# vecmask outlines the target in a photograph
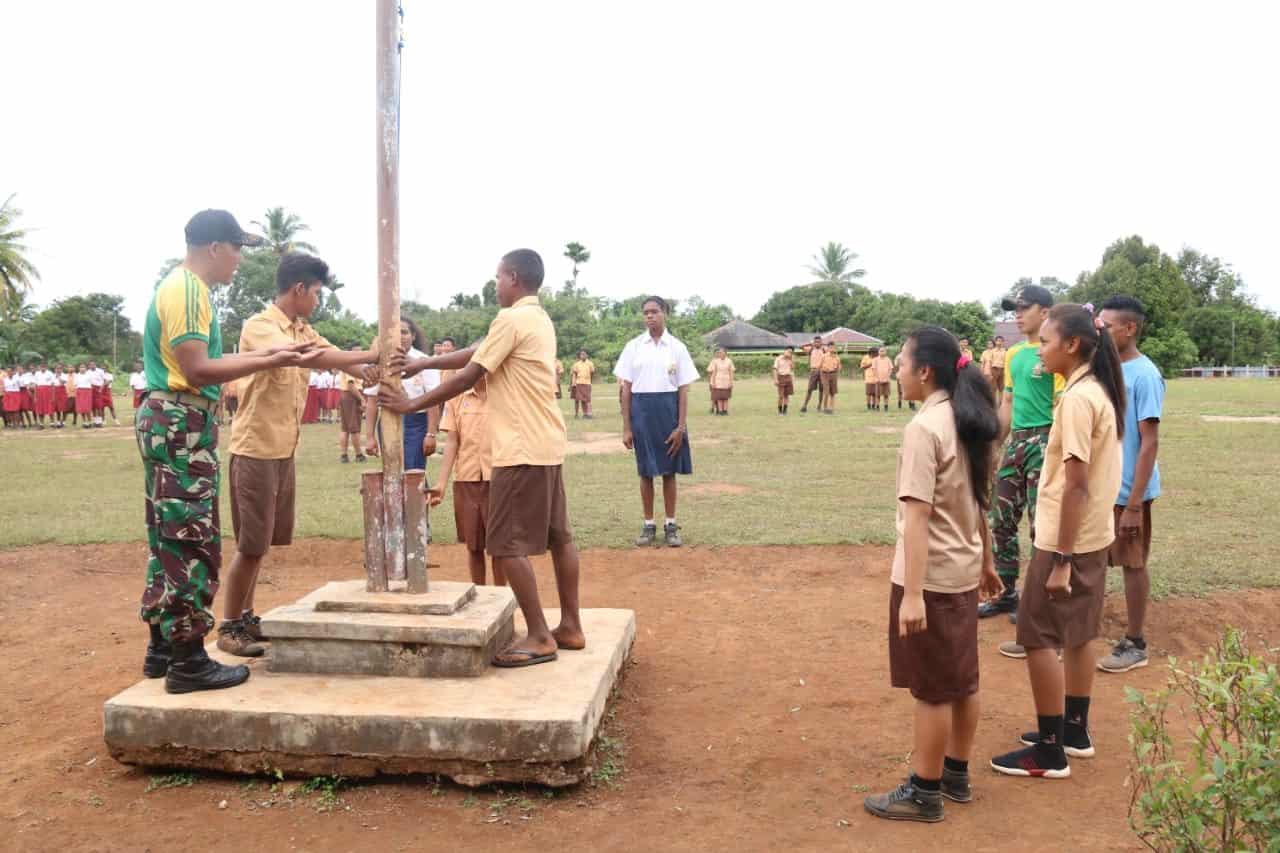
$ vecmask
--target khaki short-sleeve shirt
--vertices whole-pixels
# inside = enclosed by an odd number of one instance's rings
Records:
[[[556,383],[555,372],[556,334],[551,320],[535,295],[530,295],[499,311],[472,360],[482,366],[488,374],[488,414],[494,468],[523,465],[550,466],[563,464],[567,443],[565,423],[555,398]]]
[[[440,429],[458,435],[458,448],[454,463],[453,476],[455,481],[470,482],[491,480],[492,456],[488,417],[487,394],[480,394],[473,388],[447,402]]]
[[[233,421],[230,450],[232,454],[259,459],[285,459],[294,455],[299,441],[301,419],[306,400],[310,368],[278,367],[251,374],[238,380],[239,409]],[[319,334],[302,317],[292,321],[273,303],[266,309],[245,322],[240,339],[240,351],[246,353],[303,342],[311,343],[318,348],[333,348],[332,344]]]
[[[920,409],[905,429],[898,457],[896,526],[897,542],[891,575],[893,583],[905,586],[905,499],[915,499],[931,505],[928,532],[928,553],[923,589],[941,593],[966,592],[978,587],[983,560],[980,509],[973,492],[967,457],[957,435],[950,398],[944,391],[936,391],[925,400]]]
[[[1115,539],[1113,508],[1121,487],[1122,467],[1122,448],[1118,438],[1114,407],[1103,388],[1085,365],[1080,368],[1067,379],[1066,388],[1058,398],[1046,447],[1037,500],[1035,546],[1044,551],[1059,552],[1059,526],[1066,484],[1065,459],[1074,457],[1088,466],[1088,498],[1072,551],[1076,553],[1090,553],[1109,547]]]

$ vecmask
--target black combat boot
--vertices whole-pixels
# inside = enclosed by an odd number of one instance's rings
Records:
[[[149,624],[150,636],[144,659],[143,675],[147,678],[159,678],[165,676],[169,668],[172,652],[171,644],[163,636],[159,626],[155,624]]]
[[[172,647],[172,658],[168,671],[165,688],[167,693],[182,693],[229,688],[245,682],[251,676],[248,667],[243,665],[225,666],[207,656],[201,639],[188,642],[173,642]]]

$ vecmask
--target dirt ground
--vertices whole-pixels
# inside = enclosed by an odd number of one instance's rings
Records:
[[[889,549],[876,547],[746,548],[587,552],[584,556],[583,604],[635,608],[639,634],[611,726],[625,770],[618,778],[546,797],[541,789],[473,792],[427,778],[360,783],[340,791],[336,806],[288,781],[284,784],[200,774],[190,786],[147,791],[152,774],[114,763],[101,742],[102,701],[138,679],[145,634],[135,616],[144,560],[141,545],[30,548],[0,552],[0,622],[8,669],[0,688],[0,742],[5,760],[0,803],[7,839],[0,847],[18,850],[406,850],[446,844],[455,849],[663,850],[888,849],[1136,849],[1126,826],[1126,717],[1122,686],[1153,687],[1163,679],[1157,665],[1126,676],[1099,676],[1092,720],[1099,758],[1073,761],[1073,778],[1062,782],[1002,778],[983,770],[987,757],[1009,748],[1034,719],[1024,667],[994,651],[1012,632],[1004,619],[982,624],[982,692],[985,708],[974,761],[975,802],[947,807],[947,821],[937,826],[890,824],[864,814],[862,797],[898,783],[910,748],[910,696],[889,688],[885,642]],[[1148,634],[1158,655],[1185,654],[1209,644],[1223,623],[1272,632],[1280,614],[1280,592],[1252,592],[1203,600],[1178,600],[1154,604]],[[325,581],[360,575],[359,543],[312,540],[274,554],[266,569],[258,610],[294,600]],[[465,557],[455,546],[433,548],[438,578],[463,579]],[[1116,636],[1122,601],[1108,602],[1108,632]],[[538,565],[543,591],[553,598],[549,564]]]

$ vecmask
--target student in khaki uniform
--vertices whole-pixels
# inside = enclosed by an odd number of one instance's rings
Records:
[[[555,328],[537,296],[545,275],[541,257],[530,249],[517,249],[504,256],[497,268],[497,292],[500,309],[480,347],[406,365],[406,371],[425,368],[458,369],[447,381],[413,401],[385,385],[378,396],[381,405],[400,413],[426,409],[453,398],[486,377],[493,461],[485,547],[514,592],[527,626],[527,635],[516,639],[492,661],[496,667],[519,667],[555,661],[558,649],[575,650],[586,648],[579,612],[579,557],[569,522],[561,471],[567,443],[564,421],[554,397]],[[551,631],[543,613],[530,558],[550,549],[561,606],[561,625]]]
[[[980,594],[999,594],[1003,587],[994,567],[984,509],[989,500],[993,442],[999,428],[993,392],[970,357],[961,354],[954,336],[939,326],[926,326],[912,333],[905,344],[901,378],[906,396],[923,404],[904,431],[898,462],[897,546],[892,568],[889,622],[890,669],[892,686],[909,689],[915,701],[912,771],[907,781],[890,793],[866,798],[864,805],[873,816],[934,823],[943,819],[943,797],[959,802],[971,801],[968,763],[979,718],[977,608]]]
[[[295,495],[295,456],[312,373],[333,367],[352,368],[378,360],[372,351],[344,351],[337,349],[307,323],[330,279],[327,263],[306,253],[290,252],[281,257],[276,276],[277,297],[270,307],[245,321],[240,340],[240,352],[250,354],[283,346],[304,345],[316,351],[307,370],[285,367],[255,373],[239,380],[240,405],[232,428],[229,471],[230,504],[237,551],[230,565],[223,591],[224,622],[218,627],[218,648],[233,655],[255,657],[262,655],[260,619],[253,613],[256,584],[263,559],[271,546],[286,546],[292,542]]]
[[[562,359],[557,358],[555,363],[556,375],[556,399],[562,399],[562,392],[563,376],[565,372],[564,364]]]
[[[1053,306],[1040,330],[1040,357],[1045,369],[1068,379],[1054,409],[1039,486],[1034,546],[1017,613],[1017,643],[1024,647],[1039,726],[1021,737],[1026,747],[991,759],[992,769],[1008,775],[1055,779],[1071,776],[1066,756],[1089,758],[1095,753],[1088,728],[1088,715],[1096,662],[1089,646],[1100,630],[1109,552],[1115,538],[1114,504],[1122,482],[1121,444],[1126,408],[1125,386],[1119,356],[1108,330],[1084,306],[1065,304]]]
[[[983,374],[988,380],[998,395],[1002,391],[1004,378],[1004,366],[1006,354],[1005,343],[1003,336],[996,336],[989,347],[982,353],[980,362]]]
[[[811,398],[814,392],[818,390],[820,401],[819,406],[821,410],[822,397],[821,390],[821,364],[824,353],[824,349],[820,335],[815,335],[812,342],[803,346],[802,351],[807,354],[809,370],[808,382],[805,400],[802,404],[801,413],[806,413]]]
[[[879,353],[878,348],[873,347],[861,358],[859,366],[864,375],[865,406],[869,412],[876,408],[878,396],[878,382],[875,361]]]
[[[777,391],[778,400],[777,402],[778,414],[783,415],[788,414],[789,398],[794,394],[794,383],[793,379],[794,365],[794,347],[787,346],[781,355],[775,358],[772,368],[773,381]]]
[[[713,415],[728,416],[728,405],[731,398],[734,381],[735,366],[724,348],[718,348],[714,357],[708,364],[707,370]]]
[[[595,370],[594,364],[590,359],[587,352],[584,348],[578,352],[577,360],[571,365],[570,396],[574,403],[575,419],[579,417],[579,410],[585,419],[593,419],[592,400],[592,383]]]
[[[339,412],[341,463],[350,463],[348,447],[354,448],[357,462],[367,461],[363,452],[360,438],[363,419],[364,396],[362,392],[362,381],[345,372],[339,372],[339,378],[341,394],[338,407]]]
[[[441,472],[435,485],[426,490],[429,506],[439,506],[453,477],[453,506],[458,540],[467,548],[470,575],[473,583],[483,586],[486,582],[485,546],[492,467],[492,453],[488,421],[486,380],[481,379],[476,385],[446,403],[441,428],[447,435]],[[493,576],[494,585],[506,586],[506,578],[495,560]]]
[[[821,372],[822,394],[821,402],[825,413],[834,415],[835,398],[838,391],[838,376],[841,365],[841,361],[836,351],[834,343],[828,343],[825,348],[820,367]]]
[[[889,403],[890,389],[893,370],[893,362],[889,359],[886,348],[881,348],[873,362],[875,373],[878,400],[883,404],[883,408],[886,414],[889,410]]]

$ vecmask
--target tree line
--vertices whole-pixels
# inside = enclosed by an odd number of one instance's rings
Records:
[[[1142,348],[1169,375],[1194,364],[1280,363],[1280,317],[1259,306],[1229,262],[1186,246],[1175,259],[1136,235],[1107,246],[1097,267],[1080,273],[1073,285],[1051,276],[1037,280],[1060,300],[1100,304],[1109,295],[1124,293],[1140,298],[1150,313]],[[861,283],[867,272],[857,266],[858,254],[839,242],[828,242],[806,266],[812,280],[773,293],[749,322],[775,332],[824,332],[843,325],[898,346],[910,330],[924,324],[938,324],[982,346],[991,337],[993,320],[1002,317],[998,297],[987,306],[978,301],[952,302],[870,289]],[[26,300],[40,274],[26,259],[25,234],[11,196],[0,208],[0,362],[42,360],[76,362],[92,359],[111,362],[118,368],[139,358],[142,338],[121,311],[124,298],[107,292],[63,298],[39,311]],[[571,359],[585,348],[602,371],[609,371],[628,340],[644,331],[640,308],[646,293],[618,299],[592,295],[577,279],[592,255],[581,243],[568,242],[562,254],[572,262],[572,277],[558,286],[544,284],[543,303],[556,326],[561,358]],[[230,286],[213,290],[212,299],[229,349],[238,341],[243,322],[275,299],[274,275],[281,256],[290,250],[318,251],[301,237],[310,229],[297,215],[277,206],[252,223],[267,239],[261,248],[244,250],[242,262]],[[402,303],[402,314],[416,320],[431,341],[451,336],[462,346],[481,338],[498,310],[495,281],[487,280],[473,291],[460,290],[439,308],[412,300]],[[668,325],[700,361],[710,357],[703,336],[736,316],[726,304],[711,305],[697,295],[683,300],[659,292],[673,306]],[[318,332],[341,347],[369,345],[377,328],[341,304],[343,282],[334,279],[312,320]],[[157,282],[181,261],[171,257],[158,269]],[[1013,293],[1033,280],[1027,277],[1012,283],[1005,293]]]

